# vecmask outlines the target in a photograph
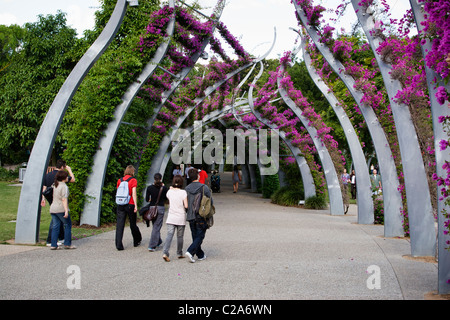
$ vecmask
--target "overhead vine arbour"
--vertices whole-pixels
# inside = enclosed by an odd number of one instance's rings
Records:
[[[301,48],[302,46],[303,56],[307,70],[315,84],[320,90],[329,103],[335,113],[342,128],[350,151],[351,158],[356,175],[357,203],[358,223],[363,224],[371,224],[375,221],[369,172],[364,153],[359,138],[346,112],[336,97],[319,75],[311,64],[311,58],[305,48],[305,40],[302,39]]]
[[[432,113],[434,140],[434,151],[436,155],[436,172],[432,177],[436,182],[438,190],[437,194],[438,200],[437,206],[438,222],[438,268],[439,272],[438,279],[438,292],[442,294],[450,293],[450,194],[449,190],[450,180],[450,163],[449,154],[450,120],[448,96],[450,89],[450,70],[448,66],[449,61],[448,56],[450,50],[448,40],[450,36],[450,17],[442,14],[443,10],[448,9],[449,3],[445,1],[424,1],[424,10],[422,10],[422,3],[410,2],[419,33],[423,39],[421,43],[422,54],[425,59],[425,69]],[[433,149],[428,150],[432,153]]]
[[[41,210],[39,200],[41,197],[42,181],[47,168],[55,141],[63,119],[69,105],[75,93],[88,72],[111,43],[121,24],[127,8],[127,2],[124,0],[118,0],[108,22],[97,38],[77,63],[63,84],[51,105],[40,128],[27,164],[27,173],[23,183],[19,202],[16,226],[16,234],[15,238],[17,243],[35,243],[39,240],[40,214]]]
[[[159,9],[159,1],[141,1],[137,7],[129,7],[116,37],[109,49],[105,51],[99,60],[86,77],[74,98],[63,124],[62,132],[64,138],[67,142],[66,149],[63,155],[64,159],[73,166],[77,176],[77,183],[71,190],[71,199],[73,220],[79,221],[86,199],[84,195],[86,181],[92,170],[93,158],[98,147],[98,142],[108,124],[112,119],[116,106],[121,103],[121,98],[130,84],[134,82],[146,64],[153,57],[158,46],[164,39],[161,33],[147,34],[145,29],[149,24],[149,14]],[[139,132],[119,132],[116,139],[116,145],[120,145],[120,150],[126,150],[127,154],[123,152],[116,155],[113,162],[109,162],[105,181],[104,190],[111,193],[114,189],[113,182],[122,172],[129,160],[128,155],[137,152],[135,142]],[[142,118],[143,114],[151,112],[151,108],[145,108],[138,103],[132,105],[129,111],[129,116],[137,122]],[[146,47],[141,51],[139,46],[143,35],[148,39],[155,42],[155,46]],[[114,1],[107,0],[98,16],[106,16]],[[113,205],[112,200],[104,205],[112,211]],[[157,17],[150,17],[150,24],[152,18],[157,20]],[[113,149],[113,154],[118,151]],[[161,26],[163,33],[165,28]]]
[[[401,174],[398,143],[396,138],[393,118],[385,96],[381,77],[370,63],[372,58],[370,48],[357,38],[344,36],[335,40],[332,36],[333,27],[325,26],[321,30],[318,17],[325,8],[319,6],[313,6],[310,0],[294,3],[300,20],[311,40],[311,45],[307,46],[314,65],[323,79],[335,92],[343,87],[336,79],[338,77],[350,94],[344,93],[352,96],[356,105],[356,112],[361,113],[367,126],[371,138],[366,144],[373,144],[377,155],[378,163],[382,172],[383,195],[386,220],[391,220],[392,231],[388,233],[397,236],[404,235],[402,224],[402,210],[404,206],[401,193],[397,191]],[[344,101],[343,93],[337,92],[336,94]],[[375,202],[375,206],[381,202]],[[370,66],[366,66],[368,61]],[[350,99],[349,103],[353,103]]]

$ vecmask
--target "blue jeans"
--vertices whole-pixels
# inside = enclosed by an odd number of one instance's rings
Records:
[[[200,259],[204,257],[205,255],[202,249],[201,250],[201,245],[204,239],[206,233],[207,227],[206,223],[203,219],[198,221],[194,220],[190,220],[189,222],[193,241],[192,243],[187,250],[192,256],[196,255]]]
[[[71,232],[72,223],[69,214],[68,218],[64,218],[64,212],[60,213],[51,213],[52,218],[51,222],[52,226],[51,247],[57,247],[57,243],[58,237],[60,231],[61,225],[62,223],[64,226],[64,245],[66,246],[70,246],[71,244],[72,239]]]

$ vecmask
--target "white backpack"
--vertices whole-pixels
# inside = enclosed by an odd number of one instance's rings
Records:
[[[117,190],[116,195],[116,204],[121,205],[125,205],[129,203],[130,199],[128,181],[129,181],[133,178],[131,177],[126,180],[123,180],[123,178],[120,179],[121,182]]]

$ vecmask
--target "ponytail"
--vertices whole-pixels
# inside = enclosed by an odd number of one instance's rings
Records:
[[[58,171],[55,176],[54,185],[55,183],[55,188],[57,188],[60,182],[64,181],[68,176],[68,172],[64,170],[58,170]]]

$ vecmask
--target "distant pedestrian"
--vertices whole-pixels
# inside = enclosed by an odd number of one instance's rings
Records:
[[[370,175],[371,186],[372,190],[372,195],[377,195],[381,194],[382,191],[381,176],[377,174],[377,170],[375,168],[372,175]]]
[[[350,184],[350,175],[348,174],[346,169],[343,169],[343,174],[341,175],[341,179],[343,186],[343,190],[342,195],[343,193],[344,210],[344,214],[348,213],[349,205],[348,184],[349,182]]]
[[[184,258],[182,251],[184,234],[186,221],[186,209],[188,206],[187,195],[186,191],[182,189],[183,183],[183,179],[181,175],[175,175],[173,181],[172,185],[167,192],[166,196],[169,201],[169,208],[166,221],[167,229],[167,235],[163,250],[163,259],[168,262],[170,261],[169,252],[174,233],[177,232],[177,252],[178,258]]]
[[[343,174],[341,176],[342,182],[344,187],[344,191],[347,192],[347,187],[351,180],[350,179],[350,175],[348,174],[346,169],[343,169]]]
[[[237,193],[239,186],[239,184],[242,180],[241,175],[237,166],[236,164],[233,169],[232,175],[233,187],[233,193]]]
[[[205,184],[209,184],[208,181],[208,175],[206,171],[204,170],[204,166],[201,166],[199,170],[198,178],[200,183]]]
[[[71,244],[72,240],[72,234],[71,232],[72,224],[69,213],[69,205],[68,200],[69,194],[69,190],[66,184],[68,181],[68,172],[64,170],[60,170],[56,173],[55,182],[53,186],[53,200],[50,208],[50,212],[52,216],[52,223],[51,250],[59,249],[57,244],[58,236],[62,223],[64,226],[64,249],[75,249],[76,247]]]
[[[182,176],[183,174],[182,170],[181,170],[179,165],[176,165],[176,166],[172,173],[172,179],[177,175],[178,175]]]
[[[159,172],[154,175],[154,184],[147,187],[145,200],[150,203],[150,207],[157,206],[158,214],[156,218],[152,223],[153,224],[152,231],[149,242],[148,249],[151,252],[155,251],[158,246],[162,244],[162,240],[160,234],[160,232],[163,222],[165,210],[165,202],[167,199],[166,195],[168,190],[164,185],[162,181],[162,176]],[[160,189],[162,189],[160,198],[158,203],[156,203]]]
[[[212,203],[212,195],[210,189],[205,185],[199,182],[198,178],[198,171],[195,169],[191,169],[188,173],[192,182],[185,189],[187,193],[188,199],[187,221],[189,221],[192,237],[192,244],[188,248],[185,254],[189,259],[190,262],[195,263],[194,257],[196,254],[199,260],[203,260],[207,258],[201,246],[205,237],[206,231],[208,227],[206,220],[199,215],[194,209],[193,207],[195,196],[199,193],[203,193],[204,190],[204,195],[211,198],[211,205]]]
[[[128,181],[128,188],[129,202],[125,204],[121,205],[117,205],[117,221],[116,228],[115,243],[117,250],[125,250],[122,242],[125,225],[126,218],[128,215],[134,246],[136,247],[140,244],[142,240],[142,236],[140,231],[136,223],[137,219],[137,181],[134,177],[135,173],[135,169],[132,165],[128,165],[124,172],[124,176],[117,181],[117,189],[123,181]]]
[[[185,170],[185,174],[186,186],[190,184],[191,181],[190,180],[188,173],[191,168],[192,170],[192,166],[189,164],[187,164]]]
[[[351,190],[352,199],[356,199],[356,177],[355,170],[352,170],[352,172],[350,176]]]

